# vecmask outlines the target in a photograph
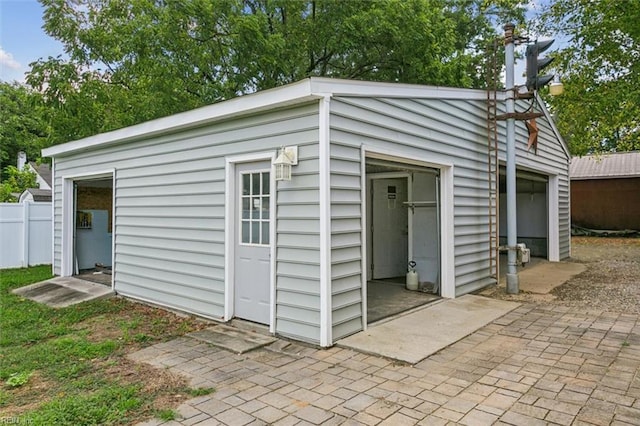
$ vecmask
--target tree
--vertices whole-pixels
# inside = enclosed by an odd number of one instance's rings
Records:
[[[49,132],[49,127],[44,117],[44,108],[40,94],[31,90],[24,86],[17,83],[10,83],[0,82],[0,159],[1,181],[10,176],[5,169],[9,165],[15,165],[17,161],[17,155],[19,151],[23,151],[27,154],[27,158],[36,159],[40,158],[40,151],[47,143]]]
[[[7,166],[5,169],[7,176],[0,185],[0,202],[17,202],[18,198],[15,194],[21,194],[25,189],[37,187],[36,178],[36,173],[30,170],[25,166],[24,170],[20,170],[14,166]]]
[[[480,88],[484,81],[481,64],[484,58],[484,43],[496,35],[486,12],[490,5],[493,13],[509,13],[521,16],[523,11],[504,0],[346,0],[89,0],[80,5],[74,0],[40,0],[45,8],[45,30],[64,44],[69,60],[50,58],[33,64],[27,82],[44,92],[46,104],[51,107],[52,139],[58,143],[190,109],[240,95],[289,83],[310,76],[321,76]]]
[[[548,4],[536,24],[537,29],[568,39],[557,53],[554,66],[563,79],[565,95],[548,100],[557,116],[558,128],[568,143],[572,154],[579,155],[606,152],[640,150],[640,24],[640,6],[637,1],[602,0],[595,1],[580,0],[557,0]]]

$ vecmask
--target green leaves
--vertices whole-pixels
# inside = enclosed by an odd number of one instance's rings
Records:
[[[19,194],[29,188],[33,188],[37,187],[36,180],[36,174],[28,169],[19,170],[14,166],[7,166],[5,170],[6,177],[0,185],[0,202],[17,202],[18,200],[14,194]]]
[[[538,24],[543,31],[563,34],[567,39],[565,46],[557,52],[556,69],[561,76],[565,85],[565,93],[562,97],[548,99],[558,117],[558,127],[569,144],[572,154],[581,155],[602,152],[640,150],[640,65],[640,8],[636,2],[611,0],[590,1],[580,0],[559,0],[550,3],[541,16]]]
[[[35,160],[40,157],[40,149],[46,145],[48,140],[49,128],[41,101],[41,96],[24,86],[17,83],[0,82],[0,169],[2,169],[2,182],[10,178],[9,173],[5,168],[9,165],[16,165],[18,151],[23,151],[27,154],[27,158]]]
[[[5,382],[6,385],[13,388],[18,387],[25,385],[33,374],[33,371],[24,371],[20,372],[11,374]]]
[[[51,138],[57,144],[256,91],[270,88],[313,76],[318,76],[470,87],[485,85],[481,69],[484,42],[496,36],[490,18],[505,13],[518,14],[518,7],[502,0],[349,0],[168,0],[159,2],[144,0],[92,0],[79,5],[75,0],[40,0],[45,8],[45,30],[64,44],[70,59],[51,58],[34,63],[27,82],[43,93],[46,105],[50,107]]]

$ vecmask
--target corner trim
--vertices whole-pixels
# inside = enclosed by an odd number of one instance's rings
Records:
[[[320,346],[327,347],[332,345],[332,325],[331,282],[331,204],[330,171],[330,107],[331,97],[327,95],[320,100],[319,107],[319,193],[320,215]]]

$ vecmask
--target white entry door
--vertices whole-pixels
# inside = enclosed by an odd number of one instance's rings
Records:
[[[270,223],[272,214],[270,210],[271,193],[270,162],[257,162],[253,163],[237,164],[236,169],[236,204],[235,266],[234,309],[236,317],[264,324],[270,324],[270,248],[272,237],[270,233]]]
[[[407,178],[384,178],[372,180],[372,223],[373,229],[372,234],[372,279],[379,279],[403,276],[407,273],[408,253],[408,209],[403,203],[408,200],[407,187]]]

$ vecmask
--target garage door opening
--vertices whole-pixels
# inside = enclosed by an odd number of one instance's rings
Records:
[[[518,171],[516,177],[517,242],[525,244],[531,250],[532,264],[549,258],[549,214],[548,177],[530,172]],[[500,245],[507,246],[506,176],[501,169],[500,180]],[[502,252],[500,262],[502,277],[506,273],[507,261],[507,254]]]
[[[113,225],[113,177],[105,177],[86,179],[74,179],[73,184],[73,256],[73,276],[85,280],[112,286],[112,270],[113,262],[112,255],[113,239],[112,235]]]
[[[435,169],[375,159],[367,159],[366,166],[367,188],[366,210],[367,218],[367,322],[371,323],[439,299],[440,295],[440,229],[439,210],[440,204],[439,171]],[[407,273],[413,260],[415,264],[411,283],[407,287]]]

